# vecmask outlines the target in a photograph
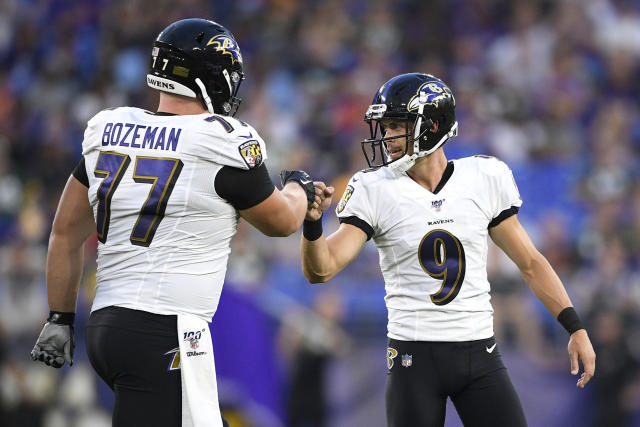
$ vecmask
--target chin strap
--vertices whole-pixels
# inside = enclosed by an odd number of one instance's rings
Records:
[[[445,143],[448,140],[453,137],[458,135],[458,123],[456,120],[452,126],[450,130],[447,134],[443,135],[442,137],[431,149],[419,152],[419,157],[423,157],[432,153]]]
[[[204,85],[200,79],[201,78],[197,78],[196,77],[195,82],[198,86],[200,88],[201,92],[209,113],[214,114],[214,111],[211,100],[208,94]]]
[[[414,165],[417,158],[419,157],[418,154],[414,154],[410,155],[406,154],[401,158],[389,164],[388,167],[394,171],[398,173],[403,173],[410,169]]]
[[[406,154],[401,158],[393,162],[388,165],[391,169],[399,173],[403,173],[410,169],[418,158],[427,156],[434,152],[448,140],[458,134],[458,122],[456,121],[452,126],[449,132],[442,137],[430,150],[416,151],[411,155]],[[415,151],[415,145],[418,144],[417,140],[413,142]]]

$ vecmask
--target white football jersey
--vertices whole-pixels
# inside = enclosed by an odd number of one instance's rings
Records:
[[[92,311],[113,305],[160,314],[193,314],[210,322],[217,308],[225,275],[231,240],[236,231],[238,217],[235,208],[215,192],[214,179],[223,166],[246,169],[258,166],[267,158],[264,142],[252,127],[231,117],[208,114],[192,115],[157,115],[138,108],[124,107],[100,112],[89,121],[84,137],[83,152],[89,183],[88,193],[98,230],[98,258],[97,287]]]
[[[394,339],[410,341],[467,341],[493,337],[493,311],[490,301],[490,287],[486,272],[489,224],[516,212],[522,203],[512,174],[506,164],[492,157],[477,156],[452,161],[454,170],[442,188],[435,194],[416,183],[405,173],[397,173],[388,167],[358,172],[352,177],[336,210],[340,220],[369,230],[378,249],[380,265],[385,282],[388,317],[388,336]]]

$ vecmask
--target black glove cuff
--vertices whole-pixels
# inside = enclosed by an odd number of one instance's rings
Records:
[[[75,313],[71,312],[64,312],[50,311],[49,317],[47,318],[47,322],[64,325],[68,325],[73,326],[75,319]]]
[[[579,330],[584,328],[578,316],[578,315],[573,307],[567,307],[561,311],[557,317],[557,319],[561,325],[565,328],[570,335]]]
[[[321,218],[315,221],[310,221],[305,219],[303,223],[303,235],[306,240],[310,241],[314,241],[318,239],[322,236],[323,232],[322,221],[322,215]]]
[[[292,171],[286,170],[282,170],[280,174],[282,188],[290,181],[294,181],[300,185],[305,191],[307,197],[308,205],[309,209],[315,200],[315,187],[312,178],[305,172],[301,170],[296,170]]]

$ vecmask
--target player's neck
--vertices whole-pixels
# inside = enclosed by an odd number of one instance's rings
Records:
[[[188,115],[201,114],[207,112],[202,106],[199,100],[192,98],[160,92],[160,98],[157,110],[159,112],[173,113],[179,115]]]
[[[439,149],[430,155],[416,159],[416,163],[407,173],[413,180],[430,191],[433,192],[441,180],[444,172],[447,166],[447,160],[443,150]]]

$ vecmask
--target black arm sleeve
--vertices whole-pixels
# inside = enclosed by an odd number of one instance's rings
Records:
[[[226,200],[237,210],[242,210],[250,208],[260,203],[265,200],[272,194],[275,187],[270,178],[265,164],[263,163],[259,167],[247,170],[226,166],[222,167],[216,176],[214,182],[215,192]]]
[[[90,187],[89,183],[88,176],[86,171],[85,162],[84,156],[83,156],[72,173],[73,176],[80,182],[88,188]]]
[[[361,229],[367,236],[367,240],[370,240],[374,233],[373,229],[368,223],[361,219],[355,216],[351,216],[349,217],[339,218],[339,223],[346,223],[357,227]]]
[[[503,211],[489,223],[488,228],[490,228],[494,227],[498,225],[503,221],[513,215],[517,214],[519,210],[519,207],[513,206]]]

